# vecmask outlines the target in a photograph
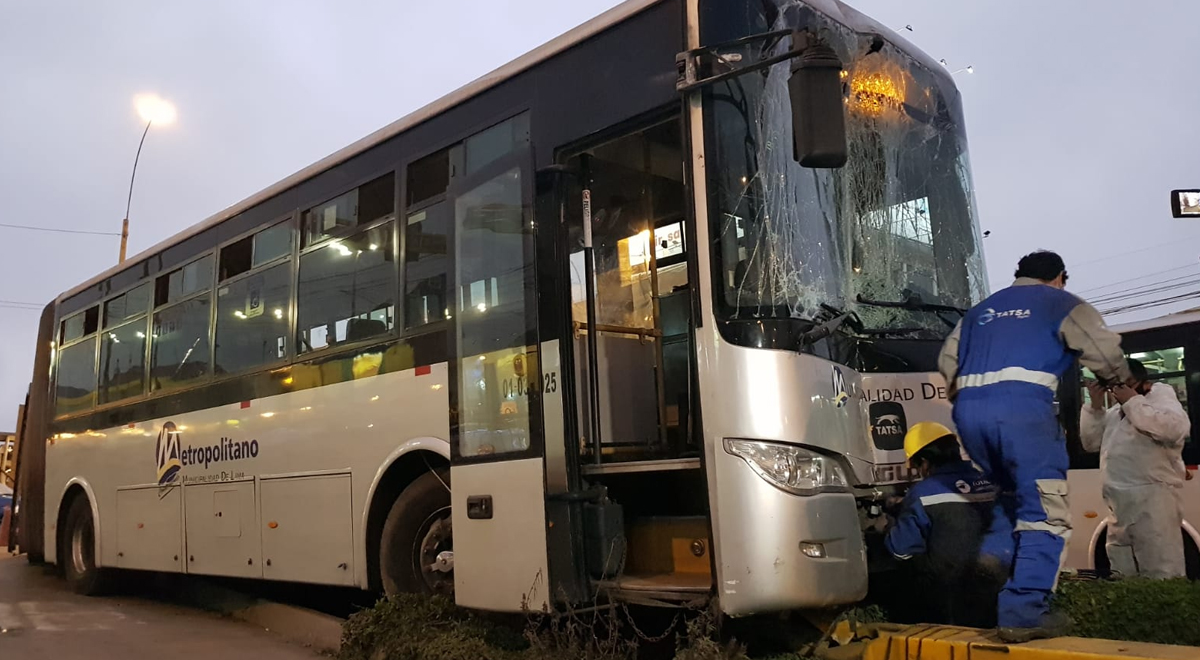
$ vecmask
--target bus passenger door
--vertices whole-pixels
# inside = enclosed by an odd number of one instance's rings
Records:
[[[546,520],[540,394],[541,373],[538,349],[532,203],[533,186],[527,114],[522,114],[465,140],[451,151],[450,200],[454,213],[455,291],[446,314],[451,317],[452,346],[450,390],[452,455],[451,471],[455,598],[459,605],[494,611],[540,610],[548,601]]]

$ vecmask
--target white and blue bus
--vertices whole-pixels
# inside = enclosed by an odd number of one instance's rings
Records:
[[[950,417],[935,361],[943,338],[986,289],[960,97],[945,68],[885,27],[836,0],[630,0],[527,55],[64,293],[45,307],[24,431],[21,545],[35,559],[57,564],[81,592],[98,591],[118,568],[443,593],[465,606],[507,612],[606,597],[670,605],[714,598],[728,615],[855,602],[865,594],[875,546],[866,531],[885,498],[908,479],[901,444],[908,423]]]

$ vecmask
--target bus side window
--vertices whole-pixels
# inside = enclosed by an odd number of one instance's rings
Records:
[[[1074,369],[1066,372],[1058,390],[1057,397],[1059,420],[1066,437],[1071,469],[1095,469],[1099,467],[1099,453],[1084,451],[1080,437],[1080,418],[1083,407],[1090,405],[1087,390],[1083,383],[1084,379],[1095,377],[1089,370],[1078,366]]]
[[[207,255],[156,279],[155,311],[152,320],[151,331],[150,391],[157,391],[191,384],[208,376],[211,351],[210,314],[212,301],[213,255]]]
[[[216,297],[216,329],[214,355],[214,370],[216,374],[236,373],[282,360],[287,354],[287,337],[289,333],[290,301],[292,272],[290,262],[286,261],[219,286]]]
[[[306,210],[302,215],[303,247],[309,247],[329,238],[351,232],[358,227],[366,227],[395,213],[395,173],[388,173],[330,200]]]
[[[285,221],[241,239],[222,248],[220,253],[219,278],[222,281],[263,266],[291,253],[292,239],[291,222]]]
[[[447,278],[449,266],[450,212],[445,200],[450,178],[450,149],[445,149],[413,162],[406,169],[406,220],[403,227],[405,312],[404,328],[408,330],[444,320],[451,315],[447,292]]]
[[[104,305],[104,322],[101,334],[99,369],[98,404],[109,403],[144,394],[145,388],[146,347],[148,326],[147,318],[151,300],[151,285],[147,282],[109,300]]]
[[[97,383],[96,362],[97,339],[96,334],[99,329],[100,306],[93,306],[62,320],[60,324],[55,379],[55,416],[61,416],[89,409],[93,407]]]
[[[56,398],[55,411],[59,416],[86,410],[93,406],[96,389],[96,353],[97,337],[94,335],[58,351],[55,394]]]
[[[305,352],[385,334],[394,328],[395,273],[392,250],[392,223],[388,222],[346,239],[336,239],[302,255],[300,261],[297,303],[298,315],[299,351]]]
[[[409,329],[446,319],[450,313],[446,298],[447,287],[449,215],[445,203],[439,203],[409,215],[405,229],[405,327]]]

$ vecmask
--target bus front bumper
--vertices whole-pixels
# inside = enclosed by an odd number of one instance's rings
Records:
[[[713,494],[713,528],[717,565],[717,592],[723,612],[733,617],[763,612],[826,607],[857,602],[866,596],[868,576],[866,553],[854,494],[847,492],[827,492],[800,496],[776,488],[754,473],[743,459],[718,451],[714,460],[717,473]]]

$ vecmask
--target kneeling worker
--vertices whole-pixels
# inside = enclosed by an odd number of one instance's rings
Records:
[[[946,426],[933,422],[922,422],[912,427],[905,436],[904,449],[910,465],[922,478],[909,489],[886,535],[885,544],[892,555],[905,564],[916,584],[911,593],[921,598],[926,608],[924,622],[987,628],[996,626],[997,596],[1008,576],[1012,560],[1012,529],[998,502],[998,489],[968,461],[963,459],[957,437]]]

